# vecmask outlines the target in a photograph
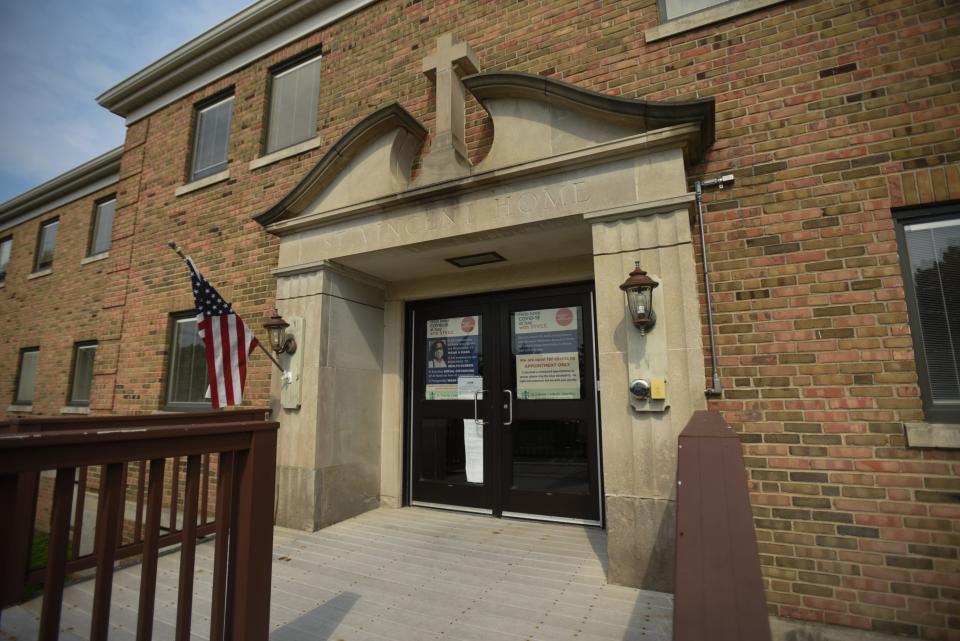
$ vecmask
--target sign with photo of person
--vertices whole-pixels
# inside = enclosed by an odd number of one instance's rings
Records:
[[[458,386],[462,378],[475,377],[479,376],[479,342],[480,330],[478,317],[474,316],[427,320],[425,364],[426,378],[425,399],[430,400],[457,400],[462,397],[458,392]],[[472,400],[472,394],[469,399],[462,400]]]

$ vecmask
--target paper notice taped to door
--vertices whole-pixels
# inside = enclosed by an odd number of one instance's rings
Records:
[[[460,376],[457,380],[457,396],[458,400],[483,400],[483,377],[477,376]]]
[[[513,323],[513,347],[515,356],[517,396],[519,400],[579,399],[581,394],[580,373],[580,348],[582,341],[579,325],[580,307],[563,307],[515,312]]]
[[[483,422],[472,419],[464,419],[465,470],[468,483],[472,483],[483,484]]]

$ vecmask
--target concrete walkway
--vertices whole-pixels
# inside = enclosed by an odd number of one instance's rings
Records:
[[[671,637],[672,596],[609,585],[605,582],[606,538],[604,531],[576,526],[518,521],[417,508],[377,510],[311,534],[276,528],[275,533],[271,625],[273,641],[404,641],[439,640],[482,641],[497,639],[508,641],[627,640],[666,641]],[[140,566],[134,566],[117,572],[113,590],[110,639],[134,639]],[[173,639],[178,554],[161,557],[158,580],[155,640]],[[65,591],[61,640],[87,639],[93,582],[74,584]],[[198,547],[193,626],[193,639],[208,639],[213,544],[206,543]],[[40,598],[3,612],[0,627],[1,639],[35,639]]]

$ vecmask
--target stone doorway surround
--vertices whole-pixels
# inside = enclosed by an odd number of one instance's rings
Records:
[[[544,77],[515,73],[481,73],[460,77],[476,65],[468,46],[443,36],[425,66],[429,75],[458,85],[437,99],[438,108],[453,111],[436,121],[451,129],[433,137],[441,143],[424,155],[415,180],[410,174],[428,132],[397,103],[375,110],[340,139],[289,194],[256,219],[280,239],[276,305],[284,316],[304,319],[300,408],[275,410],[280,423],[278,465],[278,525],[314,530],[382,505],[399,507],[404,501],[404,304],[411,300],[595,279],[600,380],[600,405],[610,582],[661,590],[672,589],[676,438],[693,411],[705,408],[703,354],[691,226],[692,195],[687,192],[686,167],[698,162],[714,136],[714,101],[659,103],[610,97]],[[657,315],[672,405],[665,413],[636,413],[629,404],[627,367],[630,326],[619,286],[637,259],[661,280]],[[492,118],[494,137],[488,156],[472,167],[460,153],[465,90],[476,97]],[[459,270],[443,258],[497,250],[508,262]],[[280,376],[274,376],[275,398],[280,398]],[[457,158],[456,162],[438,162],[435,154]]]

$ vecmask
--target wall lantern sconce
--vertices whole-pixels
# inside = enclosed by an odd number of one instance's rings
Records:
[[[296,341],[293,336],[289,335],[286,330],[290,325],[280,315],[275,307],[272,311],[272,315],[269,319],[263,326],[268,331],[270,343],[273,350],[277,355],[285,353],[292,355],[296,352],[297,346]]]
[[[624,291],[628,308],[630,312],[634,326],[638,328],[641,335],[645,335],[656,324],[656,316],[653,309],[653,290],[660,285],[647,275],[646,271],[642,270],[638,260],[634,269],[620,286],[620,289]]]

